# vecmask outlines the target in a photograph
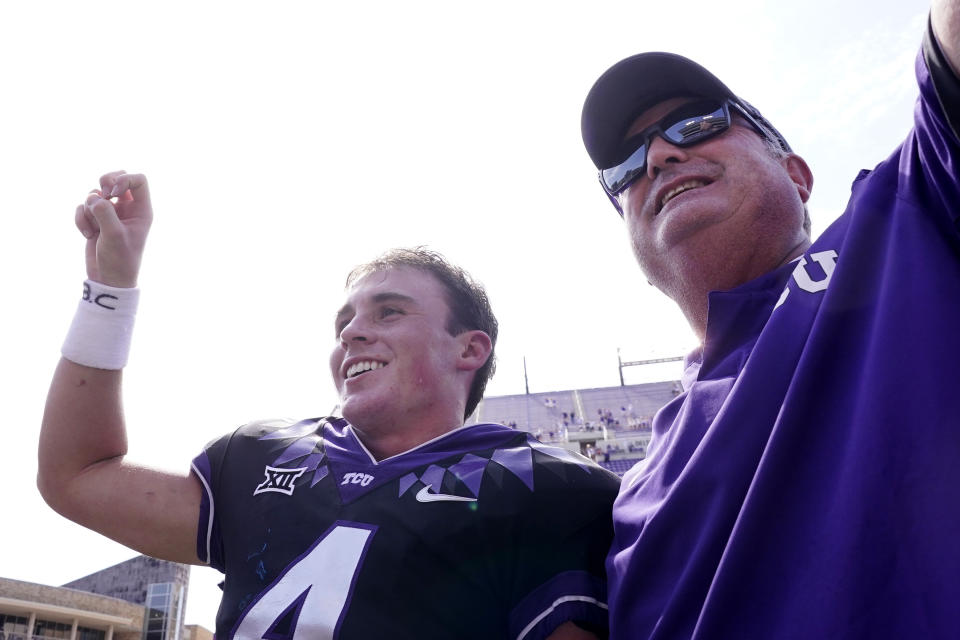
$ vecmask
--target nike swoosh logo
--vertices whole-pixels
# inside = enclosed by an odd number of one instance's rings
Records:
[[[432,485],[426,484],[416,495],[417,501],[425,503],[431,502],[444,501],[471,502],[476,502],[476,498],[465,497],[456,495],[431,493],[430,490]]]

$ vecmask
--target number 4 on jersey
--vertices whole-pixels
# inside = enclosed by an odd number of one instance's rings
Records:
[[[241,640],[332,640],[337,626],[345,611],[355,578],[376,527],[367,524],[337,522],[323,534],[306,554],[291,564],[272,585],[267,588],[240,619],[231,638]]]

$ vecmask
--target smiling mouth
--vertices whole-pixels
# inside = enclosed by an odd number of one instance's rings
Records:
[[[377,361],[370,360],[366,361],[356,362],[347,369],[345,376],[346,379],[354,378],[367,372],[385,367],[388,364]]]
[[[664,194],[657,206],[657,213],[659,213],[666,205],[670,200],[683,193],[690,190],[706,186],[711,183],[704,180],[698,179],[694,179],[685,182],[675,187]]]

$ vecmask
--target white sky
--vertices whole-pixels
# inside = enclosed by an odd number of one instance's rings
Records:
[[[392,246],[427,244],[464,266],[486,285],[501,323],[498,373],[487,390],[490,395],[523,393],[523,356],[527,358],[531,392],[618,384],[617,347],[626,360],[683,355],[695,342],[674,305],[648,286],[633,261],[620,220],[602,193],[580,141],[579,116],[585,92],[609,65],[640,50],[667,50],[692,56],[765,113],[812,166],[816,180],[810,207],[817,233],[841,212],[857,169],[872,166],[890,153],[908,129],[914,96],[913,65],[929,7],[924,0],[668,2],[336,2],[23,2],[5,5],[0,17],[3,152],[0,159],[8,231],[0,265],[7,278],[1,346],[0,395],[7,417],[0,576],[57,585],[132,557],[133,552],[63,520],[44,505],[34,486],[37,435],[46,389],[84,280],[81,237],[72,225],[73,210],[102,173],[120,168],[149,175],[156,215],[140,282],[144,294],[125,384],[131,456],[164,468],[184,469],[207,441],[253,418],[325,415],[337,402],[325,365],[332,342],[332,318],[348,268]],[[212,629],[219,596],[214,570],[194,568],[186,620]],[[626,373],[628,383],[676,377],[676,366]]]

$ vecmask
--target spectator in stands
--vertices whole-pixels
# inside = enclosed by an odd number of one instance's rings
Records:
[[[813,241],[805,204],[813,184],[811,171],[769,121],[703,67],[678,55],[651,52],[625,59],[604,73],[587,96],[582,119],[583,138],[609,198],[623,217],[637,259],[648,280],[677,302],[702,344],[686,359],[682,393],[656,415],[649,458],[626,474],[614,511],[616,538],[609,559],[611,638],[957,638],[960,624],[960,404],[956,368],[960,355],[960,14],[960,0],[934,0],[922,46],[914,67],[920,91],[911,131],[888,159],[857,177],[845,213]],[[759,50],[743,64],[760,71]],[[839,97],[821,95],[827,105]]]

